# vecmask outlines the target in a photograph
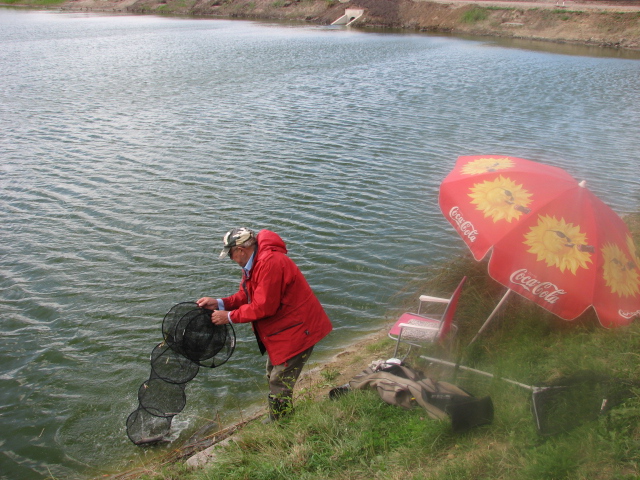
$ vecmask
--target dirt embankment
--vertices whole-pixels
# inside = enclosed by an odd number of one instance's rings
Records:
[[[353,24],[354,28],[371,28],[406,29],[418,31],[547,40],[557,42],[604,46],[640,50],[640,0],[540,0],[534,1],[516,0],[274,0],[68,0],[60,8],[73,10],[190,15],[229,18],[300,21],[327,26],[344,14],[346,9],[361,9],[365,13]]]

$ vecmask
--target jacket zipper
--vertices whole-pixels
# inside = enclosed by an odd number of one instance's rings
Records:
[[[268,337],[269,337],[277,335],[287,330],[303,324],[303,322],[298,322],[300,323],[295,324],[278,331],[268,335],[265,336]]]

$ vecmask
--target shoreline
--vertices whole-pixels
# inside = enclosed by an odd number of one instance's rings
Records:
[[[359,9],[364,13],[348,28],[448,34],[470,36],[508,38],[602,47],[640,51],[640,0],[538,0],[315,0],[67,0],[56,5],[40,6],[27,0],[23,5],[7,5],[60,11],[168,15],[210,18],[299,22],[316,25],[329,25],[345,14],[346,9]]]
[[[388,326],[360,339],[325,359],[319,359],[305,366],[295,387],[294,401],[319,400],[328,396],[330,390],[336,386],[345,384],[369,366],[374,360],[388,359],[392,352],[392,343],[381,342],[387,338]],[[192,469],[200,469],[216,459],[216,448],[228,444],[235,435],[239,435],[244,427],[252,422],[261,420],[267,412],[266,405],[255,405],[255,407],[245,410],[239,419],[225,424],[212,423],[201,426],[198,431],[180,445],[176,445],[171,451],[159,456],[154,460],[147,460],[147,464],[122,470],[118,473],[102,475],[102,478],[113,480],[134,480],[155,471],[157,467],[182,462]],[[331,381],[327,380],[323,372],[332,372]],[[198,432],[206,432],[199,437]]]

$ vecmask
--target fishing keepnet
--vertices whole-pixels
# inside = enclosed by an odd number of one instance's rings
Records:
[[[186,386],[198,373],[199,367],[214,368],[224,364],[231,356],[235,348],[236,338],[232,325],[214,325],[211,321],[211,310],[204,309],[192,302],[184,302],[173,306],[165,316],[162,325],[163,342],[157,345],[153,350],[150,357],[151,371],[149,379],[139,386],[138,393],[138,408],[127,417],[127,435],[135,445],[144,445],[167,441],[173,417],[181,412],[186,405]]]

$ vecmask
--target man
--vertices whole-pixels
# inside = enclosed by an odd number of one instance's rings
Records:
[[[292,410],[292,399],[293,389],[302,369],[312,352],[314,345],[327,335],[332,329],[330,320],[298,267],[287,255],[286,245],[279,235],[269,230],[262,230],[257,234],[246,228],[234,228],[225,234],[220,258],[229,257],[241,267],[243,272],[239,290],[233,295],[220,299],[204,297],[197,301],[198,306],[213,310],[211,318],[215,325],[244,323],[251,322],[261,353],[268,352],[267,375],[269,382],[269,420],[274,421]]]

